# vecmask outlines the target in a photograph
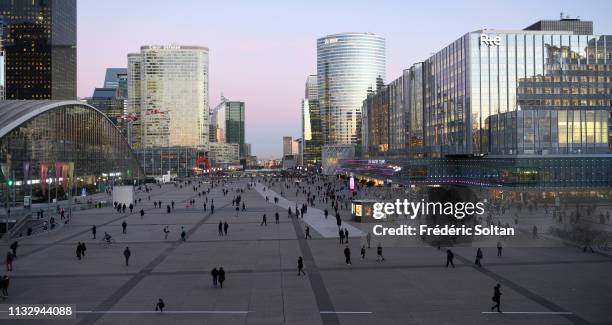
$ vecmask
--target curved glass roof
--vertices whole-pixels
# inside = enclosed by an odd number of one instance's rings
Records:
[[[70,105],[79,105],[88,107],[103,115],[105,115],[94,107],[80,101],[74,100],[2,100],[0,103],[0,137],[2,137],[18,126],[32,118],[42,113],[61,106]]]

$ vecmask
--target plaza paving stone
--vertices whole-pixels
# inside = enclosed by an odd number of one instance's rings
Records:
[[[207,212],[203,211],[204,196],[199,196],[189,185],[179,188],[172,185],[154,186],[152,193],[137,193],[141,200],[132,213],[118,213],[110,208],[77,211],[69,224],[43,234],[19,240],[18,258],[11,273],[10,297],[1,302],[14,304],[35,303],[76,304],[79,311],[75,320],[28,320],[27,324],[404,324],[612,324],[612,280],[612,257],[585,252],[545,238],[534,240],[525,236],[504,241],[503,257],[496,257],[495,241],[476,241],[469,245],[451,248],[456,254],[454,269],[445,267],[445,246],[440,251],[418,240],[373,237],[364,261],[358,252],[366,242],[364,237],[349,237],[353,265],[344,264],[343,248],[336,238],[326,238],[311,228],[312,239],[304,239],[304,223],[301,219],[289,218],[285,209],[269,203],[256,191],[246,189],[247,179],[241,179],[226,187],[231,190],[225,197],[217,186],[208,195]],[[502,284],[502,311],[553,312],[562,314],[488,314],[494,284]],[[219,266],[225,268],[227,279],[223,289],[212,287],[210,269]],[[242,189],[246,210],[237,213],[231,203],[236,188]],[[373,224],[352,223],[346,209],[340,211],[343,222],[367,232]],[[79,261],[75,255],[76,242],[86,242],[86,257]],[[483,247],[483,268],[474,267],[475,247]],[[117,242],[110,247],[100,246],[100,239],[106,230]],[[304,256],[306,276],[297,276],[296,261],[298,256]],[[289,200],[301,205],[305,200],[304,195],[287,190]],[[376,244],[383,244],[386,262],[376,263]],[[218,236],[218,221],[228,221],[228,236]],[[164,314],[153,312],[158,297],[167,302]],[[133,251],[129,266],[125,267],[122,252],[126,245]],[[176,206],[169,215],[164,207],[173,199]],[[330,205],[316,201],[317,209],[331,209]],[[1,320],[2,324],[21,324],[27,321]],[[162,199],[163,208],[154,208],[152,201]],[[167,225],[171,232],[166,241],[162,230]],[[97,239],[92,238],[91,227],[97,225]],[[187,232],[186,242],[180,240],[181,228]],[[260,225],[264,212],[267,216],[268,226]],[[128,233],[122,234],[120,224],[125,221]],[[214,215],[209,212],[212,198],[215,205]],[[281,223],[275,224],[274,215],[278,211]],[[279,193],[283,189],[277,184],[271,189]],[[186,207],[190,199],[197,200],[194,206]],[[6,252],[9,242],[1,244]],[[139,213],[141,208],[145,210],[144,218]]]

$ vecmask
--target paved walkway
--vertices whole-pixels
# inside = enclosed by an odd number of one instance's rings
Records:
[[[336,220],[333,216],[325,218],[324,211],[310,206],[301,219],[324,238],[338,238],[339,235]],[[301,206],[302,202],[290,201],[276,192],[259,183],[255,187],[256,190],[264,199],[267,195],[272,202],[274,197],[279,198],[277,205],[285,210],[291,209],[295,211],[296,206]],[[362,237],[366,235],[364,232],[345,221],[343,221],[341,228],[348,230],[351,237]]]
[[[139,194],[143,201],[134,211],[146,210],[143,218],[137,213],[120,214],[109,208],[77,211],[71,224],[57,231],[21,240],[11,279],[9,298],[0,302],[13,304],[36,303],[77,304],[77,320],[49,321],[29,320],[29,324],[344,324],[611,324],[612,318],[609,303],[612,299],[612,281],[607,281],[612,271],[612,258],[567,247],[514,247],[511,240],[504,242],[504,257],[497,257],[494,247],[483,246],[484,255],[483,268],[474,267],[475,247],[454,247],[456,268],[444,268],[445,253],[429,246],[411,247],[395,245],[383,238],[373,238],[374,242],[383,242],[385,263],[376,263],[374,248],[367,250],[365,260],[359,257],[362,239],[350,240],[353,264],[348,267],[344,262],[343,249],[334,235],[330,239],[313,226],[313,239],[305,240],[303,231],[308,219],[288,218],[285,207],[267,203],[257,190],[247,190],[245,179],[226,186],[230,193],[224,197],[220,187],[213,188],[205,198],[188,186],[179,189],[169,184],[153,190],[150,200],[162,200],[164,208],[155,208],[145,195]],[[492,287],[501,282],[503,314],[490,314]],[[228,273],[223,289],[213,287],[209,273],[212,268],[222,266]],[[246,210],[237,214],[231,203],[237,189],[242,189]],[[100,235],[108,231],[118,243],[107,248],[100,245]],[[86,257],[79,261],[75,255],[76,242],[86,242]],[[297,276],[296,260],[301,255],[304,259],[306,276]],[[162,314],[153,312],[158,297],[166,301],[166,311]],[[229,224],[227,237],[218,235],[219,221]],[[125,266],[122,253],[127,245],[132,252],[129,266]],[[90,230],[93,223],[98,226],[98,238],[94,240]],[[175,209],[168,215],[164,206],[175,200]],[[287,202],[304,202],[305,198],[298,194]],[[187,232],[186,241],[179,241],[182,227]],[[167,225],[171,231],[166,241],[162,230]],[[260,224],[264,213],[269,216],[267,226]],[[185,201],[196,199],[194,207],[186,207]],[[120,227],[123,221],[127,222],[127,232],[123,234]],[[273,221],[275,211],[281,215],[278,225]],[[20,324],[24,322],[3,320],[1,324]],[[348,211],[341,210],[342,217],[348,220]],[[372,225],[357,224],[362,231]],[[210,206],[214,199],[215,212],[210,214]],[[317,204],[317,209],[329,208],[329,205]],[[280,193],[280,187],[276,185],[271,190]],[[207,211],[202,210],[207,197]],[[209,189],[207,183],[200,190]]]

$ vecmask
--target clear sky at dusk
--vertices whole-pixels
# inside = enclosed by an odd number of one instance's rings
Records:
[[[138,52],[141,45],[174,43],[207,46],[210,50],[209,88],[211,108],[218,104],[221,91],[228,99],[246,101],[246,139],[252,146],[254,154],[262,158],[281,156],[283,135],[301,137],[300,107],[307,75],[316,73],[316,39],[324,35],[341,32],[373,32],[387,38],[387,83],[399,76],[402,70],[415,62],[421,61],[467,32],[484,28],[521,29],[540,19],[558,19],[561,11],[573,17],[578,16],[585,20],[593,20],[595,34],[612,34],[612,22],[609,18],[612,7],[612,1],[515,1],[336,1],[288,1],[124,0],[78,0],[78,95],[82,97],[91,96],[94,88],[102,86],[105,67],[127,67],[127,53]]]

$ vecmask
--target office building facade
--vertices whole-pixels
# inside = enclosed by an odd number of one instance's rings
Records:
[[[323,140],[324,144],[355,144],[361,142],[361,114],[362,102],[367,96],[368,89],[372,90],[385,79],[385,39],[379,36],[371,33],[343,33],[322,37],[317,40],[317,82]]]
[[[303,149],[301,153],[302,157],[302,162],[307,166],[314,166],[321,162],[321,150],[323,143],[321,124],[321,120],[319,104],[318,100],[304,99],[302,102],[302,129]]]
[[[76,0],[20,1],[8,1],[0,1],[0,16],[3,26],[2,44],[5,62],[5,99],[76,99]]]
[[[291,136],[284,136],[283,139],[283,156],[290,155],[292,155],[292,152],[293,140]]]
[[[125,100],[117,96],[117,88],[95,88],[92,97],[86,99],[86,103],[96,108],[107,116],[117,127],[123,135],[127,137],[127,129],[125,117]]]
[[[209,148],[208,76],[208,48],[199,46],[186,46],[172,44],[142,46],[140,53],[128,54],[127,87],[128,91],[127,110],[127,119],[129,123],[128,135],[132,146],[136,149],[142,166],[147,172],[166,173],[166,166],[180,175],[188,174],[195,165],[195,160],[200,152],[206,152]]]
[[[230,101],[222,95],[221,98],[221,103],[214,108],[210,115],[211,126],[209,131],[212,133],[209,137],[213,142],[222,143],[234,143],[239,145],[240,156],[242,157],[246,155],[245,138],[245,103],[238,101]]]
[[[309,75],[305,84],[305,99],[314,100],[318,100],[318,88],[317,75]]]
[[[210,144],[210,148],[208,156],[211,161],[211,165],[215,168],[222,168],[235,167],[240,165],[240,148],[239,144],[235,143],[218,143],[214,142]]]
[[[541,20],[525,28],[524,30],[549,31],[570,31],[577,35],[593,35],[593,21],[584,21],[578,18],[571,18],[568,16],[564,16],[562,12],[559,20]]]
[[[129,99],[129,112],[137,114],[141,122],[141,144],[143,148],[182,146],[200,148],[207,148],[209,143],[208,104],[208,48],[197,46],[184,46],[172,44],[160,46],[154,45],[141,47],[140,55],[128,55],[128,79],[134,75],[134,83],[128,81],[128,96],[134,96]],[[138,68],[139,72],[131,71]],[[137,78],[139,85],[135,85]],[[138,87],[141,93],[137,93]]]
[[[398,79],[364,101],[366,133],[379,138],[369,138],[363,148],[369,157],[387,158],[386,168],[377,163],[382,174],[390,172],[389,166],[401,166],[401,171],[396,170],[391,173],[408,182],[438,183],[443,182],[503,186],[602,187],[612,186],[612,137],[612,36],[596,35],[577,35],[570,31],[481,30],[466,34],[422,63],[415,64]],[[386,143],[400,150],[379,150]],[[406,130],[403,140],[394,130]],[[353,168],[365,170],[355,162],[351,162]],[[405,93],[397,98],[399,88]]]

